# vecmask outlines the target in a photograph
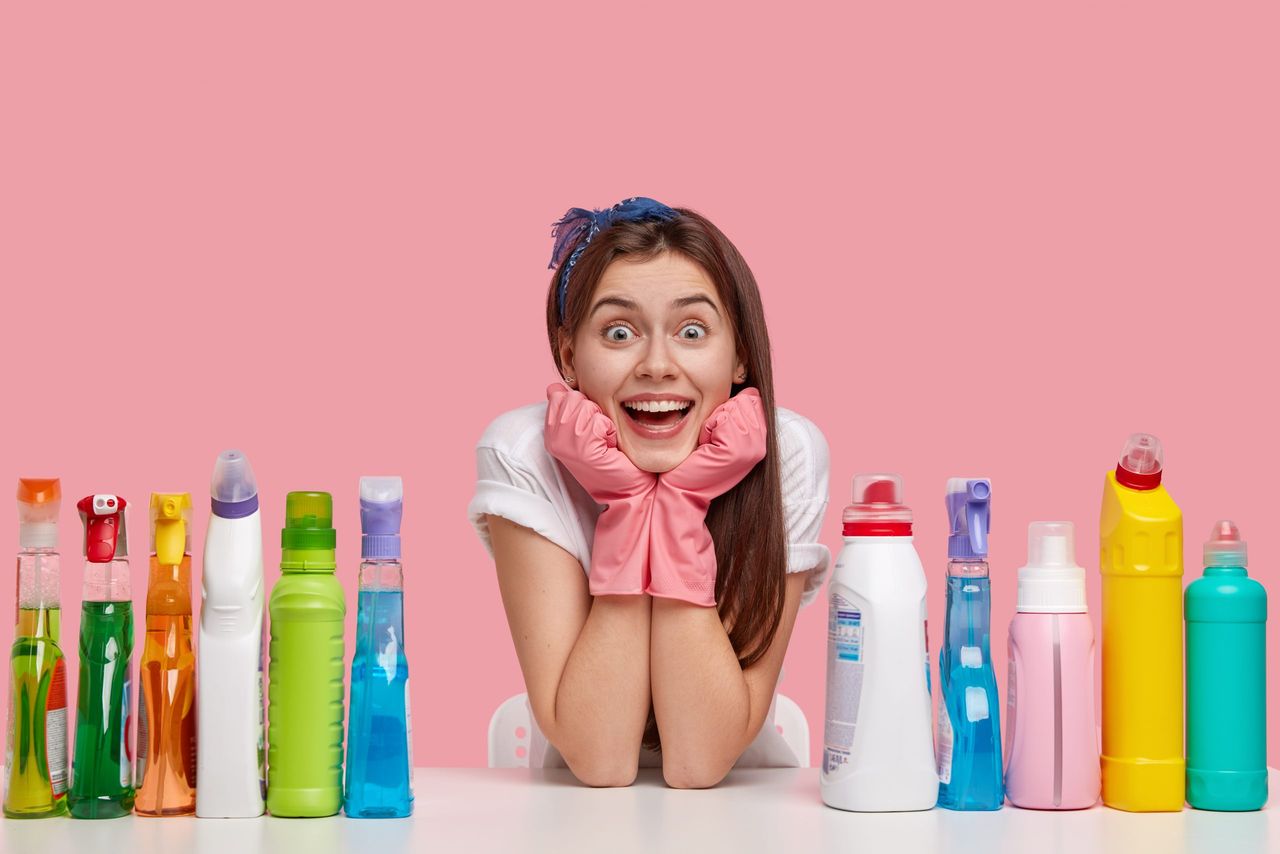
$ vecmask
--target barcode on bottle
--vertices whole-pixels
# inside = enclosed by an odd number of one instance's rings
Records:
[[[59,658],[54,667],[46,705],[45,728],[46,757],[52,792],[55,798],[62,797],[67,791],[67,771],[66,724],[67,719],[65,671],[64,661]]]

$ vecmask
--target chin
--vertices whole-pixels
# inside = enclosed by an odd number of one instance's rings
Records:
[[[636,467],[643,471],[658,474],[662,474],[671,471],[691,455],[693,449],[682,442],[678,447],[666,448],[640,448],[624,445],[620,448]]]

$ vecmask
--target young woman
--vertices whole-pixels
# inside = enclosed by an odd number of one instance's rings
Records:
[[[774,693],[798,608],[815,595],[829,562],[829,550],[818,542],[828,497],[828,449],[822,434],[805,418],[775,406],[769,340],[756,281],[737,249],[710,221],[694,212],[637,197],[603,211],[572,210],[557,224],[552,279],[547,298],[547,329],[553,357],[564,381],[548,388],[548,401],[501,414],[486,430],[478,445],[478,485],[468,513],[494,558],[503,600],[535,723],[531,766],[566,764],[581,782],[595,786],[629,786],[640,765],[660,764],[671,787],[713,787],[735,765],[796,764],[771,720]]]

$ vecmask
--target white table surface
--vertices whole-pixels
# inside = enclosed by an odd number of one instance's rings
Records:
[[[1009,806],[992,813],[960,813],[943,810],[887,814],[845,813],[825,807],[819,799],[817,769],[735,770],[718,788],[700,791],[675,791],[664,786],[658,771],[645,769],[634,787],[590,790],[577,784],[566,770],[416,769],[414,816],[397,820],[354,820],[345,818],[216,820],[129,817],[98,821],[59,819],[32,821],[0,820],[0,853],[15,854],[62,852],[125,854],[255,854],[261,852],[324,854],[331,852],[455,851],[712,852],[778,851],[906,854],[919,851],[968,852],[1095,852],[1181,854],[1185,852],[1280,852],[1280,806],[1251,813],[1215,813],[1187,809],[1180,813],[1131,814],[1099,807],[1073,812],[1024,811]],[[1272,805],[1280,795],[1280,771],[1270,770]]]

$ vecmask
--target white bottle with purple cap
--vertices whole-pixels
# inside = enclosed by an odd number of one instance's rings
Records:
[[[200,618],[197,665],[198,749],[199,757],[196,816],[210,818],[256,817],[264,813],[265,773],[262,655],[262,636],[264,605],[262,539],[257,486],[252,468],[242,451],[230,450],[218,455],[211,483],[211,514],[205,543],[202,582],[203,601]]]

